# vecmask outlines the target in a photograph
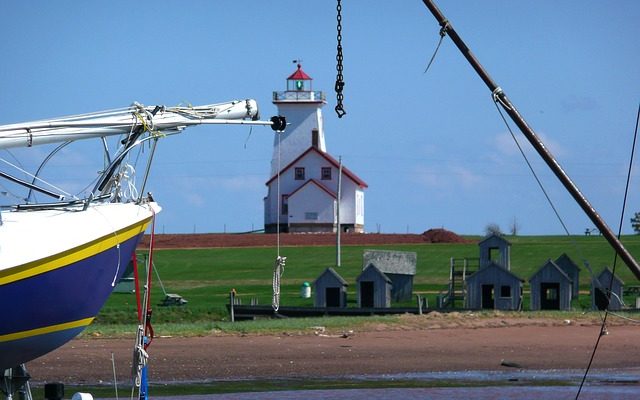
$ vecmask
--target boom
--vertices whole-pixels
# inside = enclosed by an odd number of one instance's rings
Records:
[[[140,129],[162,134],[177,133],[189,126],[205,124],[232,124],[269,125],[275,130],[283,130],[283,125],[276,129],[276,125],[281,125],[281,121],[260,121],[256,100],[248,99],[223,103],[189,107],[144,106],[136,103],[126,108],[79,115],[0,126],[0,149],[19,147],[30,147],[36,145],[54,143],[109,136],[130,134]]]

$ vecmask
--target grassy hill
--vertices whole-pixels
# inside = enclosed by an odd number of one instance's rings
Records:
[[[224,248],[158,250],[154,251],[154,263],[167,292],[179,294],[190,302],[184,307],[160,307],[156,305],[165,297],[155,274],[153,284],[154,320],[156,324],[167,322],[204,322],[219,321],[227,318],[226,305],[230,289],[235,289],[245,305],[254,297],[261,304],[271,304],[273,266],[278,250],[274,247]],[[507,238],[511,243],[511,271],[525,280],[525,310],[528,309],[528,280],[547,259],[555,259],[566,252],[582,270],[580,277],[581,291],[588,291],[591,277],[585,265],[585,260],[596,274],[605,266],[613,266],[614,253],[604,238],[597,236],[520,236]],[[361,272],[363,250],[371,248],[417,252],[417,274],[414,280],[414,293],[426,294],[430,305],[434,307],[437,294],[446,290],[449,277],[449,258],[477,258],[479,253],[477,243],[481,238],[473,237],[474,242],[467,244],[404,244],[365,246],[343,246],[341,254],[342,266],[336,269],[349,284],[349,305],[354,306],[356,299],[355,277]],[[288,258],[282,281],[281,305],[312,306],[313,300],[300,298],[300,289],[303,282],[312,283],[326,267],[335,266],[336,250],[334,246],[314,246],[310,247],[281,247],[280,254]],[[129,293],[113,293],[95,322],[99,326],[112,324],[135,323],[136,313],[135,295]],[[623,243],[636,258],[640,258],[640,235],[622,237]],[[628,285],[640,285],[625,265],[618,261],[616,272]],[[573,304],[576,309],[588,308],[590,304],[589,295],[585,293]],[[635,304],[635,299],[629,298],[628,303]]]

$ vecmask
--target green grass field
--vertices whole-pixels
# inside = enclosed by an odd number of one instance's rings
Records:
[[[195,331],[207,331],[215,328],[216,324],[228,319],[226,308],[231,288],[235,289],[244,304],[249,304],[251,298],[256,298],[260,304],[271,304],[273,265],[278,250],[274,248],[227,248],[168,250],[155,250],[154,263],[167,292],[181,294],[189,303],[180,307],[158,307],[164,296],[155,274],[152,286],[154,324],[170,331],[183,332],[186,326],[193,326]],[[524,310],[528,310],[528,280],[547,259],[555,259],[566,252],[582,270],[580,276],[581,290],[588,291],[591,277],[582,260],[587,261],[595,273],[599,273],[605,265],[612,266],[615,254],[603,237],[596,236],[520,236],[507,238],[511,243],[511,271],[525,280]],[[426,295],[430,306],[434,306],[437,294],[445,291],[448,284],[450,258],[477,258],[479,252],[477,244],[479,237],[473,237],[474,244],[431,244],[376,246],[343,246],[341,255],[342,265],[337,272],[350,284],[348,294],[349,306],[355,306],[355,279],[361,271],[363,249],[380,249],[416,252],[418,264],[414,284],[414,293]],[[289,306],[311,306],[314,300],[300,298],[300,289],[303,282],[312,283],[326,267],[335,266],[335,246],[319,246],[315,247],[283,247],[279,252],[288,258],[282,281],[281,304]],[[136,319],[136,295],[129,293],[113,293],[89,332],[104,331],[123,325],[134,326]],[[622,237],[623,243],[636,258],[640,258],[640,235]],[[627,285],[640,285],[625,265],[618,261],[616,272]],[[590,305],[589,294],[582,294],[574,304],[576,310],[588,309]],[[635,299],[628,298],[626,302],[635,305]]]

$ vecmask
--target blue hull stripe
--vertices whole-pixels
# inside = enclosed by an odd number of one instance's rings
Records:
[[[89,257],[59,268],[0,286],[0,303],[5,305],[0,323],[0,370],[4,367],[11,367],[40,356],[58,347],[82,331],[85,326],[73,326],[88,324],[104,304],[113,289],[111,283],[120,279],[130,260],[143,233],[141,233],[116,246]]]

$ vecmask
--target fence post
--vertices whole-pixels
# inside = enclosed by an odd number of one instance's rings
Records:
[[[229,294],[230,308],[230,314],[231,322],[235,322],[234,309],[235,301],[235,297],[233,289]]]

